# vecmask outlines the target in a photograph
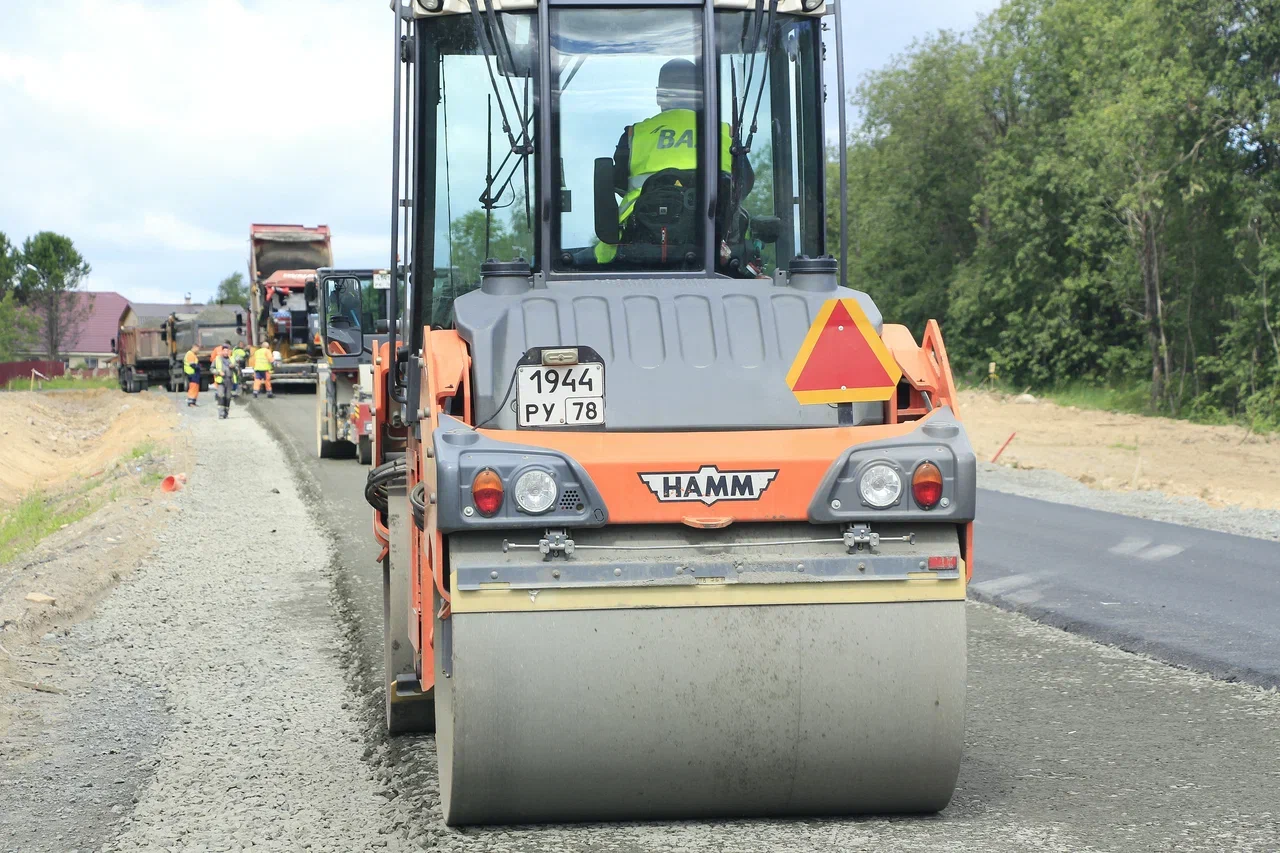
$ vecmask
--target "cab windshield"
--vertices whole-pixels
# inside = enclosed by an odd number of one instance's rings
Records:
[[[359,354],[365,347],[365,336],[386,333],[390,276],[386,271],[353,271],[332,274],[323,278],[323,332],[329,343],[326,348],[329,355],[342,355]]]
[[[705,272],[708,235],[713,234],[715,272],[736,277],[767,277],[797,254],[819,255],[823,250],[822,147],[818,93],[819,22],[809,18],[773,15],[760,11],[716,13],[718,94],[705,98],[703,11],[694,7],[601,9],[552,7],[550,22],[553,170],[552,267],[559,272]],[[707,104],[716,108],[720,136],[710,145],[700,144]],[[706,172],[715,169],[714,233],[709,227]]]

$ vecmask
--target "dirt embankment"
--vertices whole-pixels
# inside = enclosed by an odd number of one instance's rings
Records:
[[[48,392],[15,392],[0,395],[0,447],[4,450],[0,466],[0,506],[15,502],[31,490],[57,486],[74,477],[85,477],[101,471],[147,439],[162,441],[175,429],[179,415],[165,396],[156,394],[128,395],[112,390],[101,389],[88,391]]]
[[[88,391],[0,394],[0,706],[8,688],[43,689],[46,659],[34,646],[45,632],[65,627],[85,615],[116,581],[130,572],[153,547],[155,527],[172,518],[170,497],[160,489],[165,475],[187,471],[192,463],[189,441],[180,427],[180,414],[166,394],[130,394],[109,390]],[[5,707],[0,707],[0,732],[5,729]]]
[[[999,464],[1022,468],[1056,470],[1094,488],[1112,490],[1158,490],[1167,494],[1197,498],[1217,506],[1232,505],[1253,508],[1280,510],[1280,438],[1252,434],[1240,427],[1203,425],[1171,419],[1064,407],[1024,395],[1019,397],[982,391],[961,391],[961,413],[980,460],[988,462],[1013,431],[1018,434],[999,458]]]

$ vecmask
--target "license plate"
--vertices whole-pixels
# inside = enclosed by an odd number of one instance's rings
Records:
[[[604,424],[604,404],[603,365],[598,363],[581,363],[569,366],[523,365],[518,367],[517,410],[517,426],[522,427],[588,426]]]

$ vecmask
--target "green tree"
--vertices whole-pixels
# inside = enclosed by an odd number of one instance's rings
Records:
[[[869,291],[886,315],[919,331],[927,319],[946,310],[948,280],[955,266],[971,254],[976,237],[969,215],[973,196],[979,188],[977,164],[983,155],[989,134],[974,81],[978,65],[978,49],[952,34],[944,33],[914,46],[907,55],[896,58],[887,68],[869,75],[858,88],[852,101],[864,118],[848,154],[850,217],[848,281]]]
[[[215,294],[211,302],[215,304],[223,304],[245,306],[249,305],[249,289],[241,272],[234,272],[220,281]]]
[[[0,297],[0,362],[15,360],[20,356],[30,351],[33,338],[39,326],[38,319],[28,310],[18,302],[14,293],[9,292]]]
[[[525,221],[523,201],[518,194],[515,203],[511,206],[508,224],[496,216],[487,217],[483,209],[474,209],[454,219],[449,232],[449,256],[452,260],[451,268],[437,270],[433,291],[432,326],[447,327],[453,322],[452,303],[456,298],[479,287],[481,263],[490,258],[507,261],[522,257],[529,259],[533,250],[532,237]]]
[[[60,358],[65,344],[74,334],[91,309],[92,299],[79,299],[79,292],[84,279],[92,269],[76,249],[70,238],[51,232],[45,231],[25,239],[20,256],[22,264],[20,298],[39,315],[40,337],[44,352],[51,360]]]
[[[0,297],[12,291],[17,282],[19,265],[17,251],[4,232],[0,232]]]
[[[971,32],[930,37],[864,80],[854,100],[864,117],[849,146],[850,280],[876,297],[888,319],[916,327],[931,315],[944,321],[953,363],[961,372],[984,373],[989,359],[1015,384],[1046,385],[1079,380],[1147,386],[1152,408],[1217,417],[1225,414],[1280,426],[1280,326],[1275,293],[1280,276],[1280,69],[1280,0],[1007,0]]]

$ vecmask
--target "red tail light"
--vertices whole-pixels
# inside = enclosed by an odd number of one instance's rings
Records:
[[[486,468],[478,472],[473,479],[472,488],[473,501],[477,510],[483,515],[487,517],[495,515],[501,507],[504,495],[504,489],[502,481],[496,471]]]
[[[916,468],[912,478],[912,494],[917,504],[924,509],[933,509],[941,500],[943,489],[943,479],[939,468],[931,462],[924,462]]]

